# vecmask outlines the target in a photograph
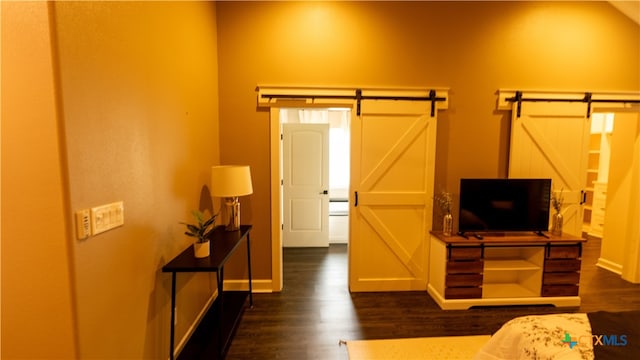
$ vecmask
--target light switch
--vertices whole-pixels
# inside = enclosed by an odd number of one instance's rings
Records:
[[[94,235],[104,232],[124,224],[124,210],[123,201],[112,203],[91,208],[91,227]]]

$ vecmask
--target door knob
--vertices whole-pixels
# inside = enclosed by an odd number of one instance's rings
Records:
[[[328,190],[323,190],[323,191],[318,194],[324,195],[327,195],[328,194]]]

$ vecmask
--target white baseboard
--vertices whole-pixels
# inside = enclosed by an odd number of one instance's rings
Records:
[[[252,280],[252,287],[253,293],[273,293],[272,279],[265,279],[263,280]],[[240,280],[224,280],[224,291],[235,291],[248,290],[249,287],[247,278]]]
[[[329,244],[348,244],[348,238],[344,237],[342,238],[330,238],[329,240]]]
[[[602,258],[598,258],[596,265],[597,266],[604,269],[620,275],[622,274],[622,265],[613,262]]]

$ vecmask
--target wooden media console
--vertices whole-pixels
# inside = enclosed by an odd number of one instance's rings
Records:
[[[550,304],[563,307],[580,305],[579,288],[582,245],[586,240],[572,235],[553,236],[547,232],[542,235],[531,233],[495,233],[483,234],[481,239],[456,235],[452,236],[445,236],[440,232],[431,232],[430,241],[430,256],[428,292],[441,308],[446,310],[467,309],[473,306]]]

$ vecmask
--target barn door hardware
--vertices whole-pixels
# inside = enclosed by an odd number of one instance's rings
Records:
[[[590,118],[592,103],[605,103],[640,104],[640,100],[636,99],[622,99],[618,98],[594,99],[592,92],[585,92],[584,97],[580,98],[525,98],[522,91],[516,91],[514,97],[504,99],[509,102],[513,102],[517,103],[516,115],[519,119],[521,115],[522,102],[583,102],[587,104],[587,112],[586,117]]]
[[[429,98],[431,102],[431,107],[430,116],[433,117],[435,116],[435,102],[438,101],[437,99],[435,90],[431,89],[429,93]]]
[[[362,94],[362,89],[355,89],[354,95],[330,95],[296,94],[261,94],[260,97],[267,99],[309,99],[313,100],[318,99],[333,99],[337,100],[344,99],[351,99],[356,100],[356,113],[359,117],[361,113],[361,104],[362,100],[388,100],[421,101],[431,101],[431,117],[434,117],[436,108],[435,103],[441,101],[447,101],[446,97],[438,97],[436,94],[436,90],[430,90],[428,96],[386,96],[374,95],[370,96]]]
[[[436,96],[436,91],[432,89],[429,92],[429,96],[424,97],[404,96],[362,96],[362,89],[357,89],[355,98],[357,101],[357,110],[356,114],[359,116],[361,113],[361,106],[360,104],[361,100],[393,100],[398,101],[402,100],[407,101],[431,101],[431,109],[430,113],[431,117],[435,117],[436,102],[441,101],[446,101],[446,97],[440,97]]]

